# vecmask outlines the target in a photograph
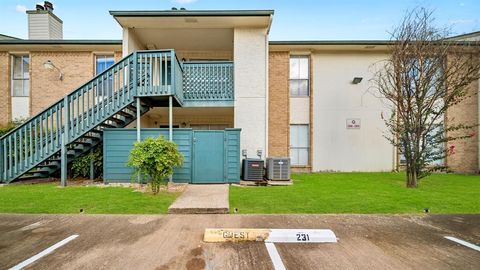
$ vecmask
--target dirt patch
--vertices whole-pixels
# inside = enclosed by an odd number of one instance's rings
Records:
[[[199,256],[203,254],[203,248],[200,246],[196,248],[192,250],[191,250],[190,254],[193,256]]]
[[[186,267],[187,270],[204,270],[206,265],[204,260],[200,258],[192,258],[187,262]]]

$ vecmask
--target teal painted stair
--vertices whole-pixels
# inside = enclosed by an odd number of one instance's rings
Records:
[[[0,138],[0,182],[7,183],[18,179],[39,178],[49,177],[62,167],[61,150],[65,146],[67,163],[98,145],[102,140],[102,129],[107,128],[121,128],[126,126],[136,119],[138,109],[141,116],[150,109],[150,105],[143,99],[139,108],[135,107],[135,97],[140,96],[144,97],[173,96],[181,106],[183,100],[182,85],[182,70],[173,50],[159,50],[157,51],[144,51],[132,53],[63,98],[28,120],[7,134]]]

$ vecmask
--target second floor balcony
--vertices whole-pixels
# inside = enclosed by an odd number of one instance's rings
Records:
[[[155,98],[172,95],[181,106],[190,107],[220,107],[233,106],[234,96],[233,62],[229,61],[179,61],[174,50],[157,50],[153,51],[140,51],[133,53],[133,70],[135,70],[133,81],[137,81],[136,89],[138,96]]]

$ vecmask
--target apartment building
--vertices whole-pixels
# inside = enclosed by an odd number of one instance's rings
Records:
[[[63,40],[62,20],[55,15],[51,5],[40,6],[28,12],[29,40],[4,36],[0,40],[0,124],[23,119],[23,124],[0,140],[2,155],[0,159],[1,178],[5,183],[24,177],[48,177],[61,171],[64,180],[68,168],[66,164],[95,147],[104,146],[104,177],[107,182],[131,181],[131,169],[124,165],[134,141],[150,136],[162,135],[176,142],[185,157],[184,165],[176,170],[172,181],[194,183],[239,182],[241,162],[244,157],[290,157],[293,170],[309,172],[326,171],[391,171],[399,168],[401,161],[396,149],[384,138],[385,126],[380,114],[389,112],[382,100],[369,93],[373,64],[387,58],[389,41],[269,41],[274,10],[189,10],[109,11],[123,29],[123,40]],[[456,153],[444,161],[454,172],[477,173],[479,169],[479,142],[477,136],[455,143]],[[456,121],[478,122],[479,99],[475,95],[449,111]],[[470,88],[476,95],[480,88],[476,81]]]

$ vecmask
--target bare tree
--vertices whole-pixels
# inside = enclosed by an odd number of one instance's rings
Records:
[[[447,142],[474,136],[473,129],[476,123],[461,123],[455,124],[447,120],[447,110],[470,97],[472,91],[467,90],[473,81],[479,80],[480,57],[479,44],[474,42],[458,41],[447,38],[449,32],[444,29],[435,27],[432,12],[422,8],[417,8],[407,14],[399,25],[391,34],[390,56],[386,61],[381,63],[373,79],[374,88],[391,107],[391,115],[384,118],[388,131],[385,137],[392,143],[405,158],[406,166],[406,187],[417,187],[419,179],[433,171],[445,167],[437,161],[446,159],[450,152],[446,146]]]

